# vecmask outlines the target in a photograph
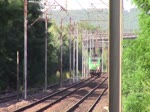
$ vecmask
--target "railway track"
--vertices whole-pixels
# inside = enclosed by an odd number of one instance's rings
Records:
[[[35,102],[29,105],[19,109],[13,112],[23,112],[21,111],[28,112],[32,112],[37,111],[35,112],[40,112],[59,102],[63,99],[67,97],[67,96],[71,94],[80,88],[88,83],[89,83],[96,79],[97,78],[89,78],[89,79],[82,81],[76,84],[74,84],[71,86],[62,90],[56,92],[51,94],[50,95],[46,97],[41,99],[41,100]]]
[[[77,84],[72,85],[72,86],[62,90],[54,93],[40,100],[29,105],[19,109],[14,112],[23,112],[21,111],[28,112],[41,112],[46,111],[48,112],[53,111],[53,106],[55,109],[58,107],[56,106],[60,105],[58,108],[61,107],[63,108],[59,110],[62,110],[59,112],[64,112],[69,111],[67,112],[72,112],[86,99],[95,91],[101,86],[103,85],[103,84],[107,79],[106,77],[103,77],[99,78],[91,78],[82,82],[81,82]],[[84,93],[84,95],[81,95],[80,98],[76,98],[78,99],[82,99],[71,103],[72,106],[70,106],[70,104],[65,105],[65,107],[63,107],[61,106],[61,103],[65,102],[65,100],[71,100],[71,99],[73,96],[78,97],[75,95],[79,93]],[[90,91],[84,91],[85,88],[91,88]],[[103,95],[101,94],[95,103],[96,104],[101,97]],[[94,86],[90,86],[92,82],[93,85],[94,83]],[[93,110],[92,106],[94,107],[92,104],[91,107]],[[98,85],[97,83],[100,81],[100,82]],[[106,88],[105,91],[107,90]],[[89,111],[90,112],[91,108]],[[98,82],[95,82],[96,81]],[[69,108],[70,107],[72,108]]]
[[[8,91],[7,93],[6,91],[5,94],[9,94],[11,95],[4,95],[4,93],[2,94],[1,95],[0,99],[0,103],[4,103],[14,100],[18,100],[17,93],[10,94],[12,93],[10,92],[12,91]],[[43,90],[41,87],[40,89],[32,90],[27,93],[30,95],[31,97],[31,95],[39,92]],[[59,87],[59,83],[54,83],[56,84],[53,84],[49,86],[48,85],[48,89],[52,89],[55,88],[55,89]],[[22,93],[19,93],[19,100],[22,96]],[[63,83],[65,83],[70,79],[66,79],[68,80],[64,80]],[[64,85],[65,85],[66,84],[64,84]]]
[[[6,90],[4,91],[0,91],[0,96],[4,95],[5,94],[12,92],[11,90]]]
[[[81,88],[73,94],[65,99],[63,100],[59,103],[58,104],[51,107],[45,110],[43,110],[41,111],[48,112],[54,111],[57,112],[84,112],[88,111],[89,108],[93,105],[94,105],[94,102],[98,96],[100,93],[101,95],[102,96],[101,92],[96,89],[100,89],[104,82],[105,83],[107,84],[107,78],[105,77],[101,77],[103,78],[100,78],[96,80]],[[94,93],[94,95],[98,95],[92,97],[91,94]],[[88,99],[90,97],[92,98],[96,98],[94,99]],[[95,91],[97,91],[97,92],[96,94]],[[97,103],[96,101],[95,104]]]
[[[108,87],[108,85],[103,91],[97,98],[93,104],[89,109],[87,112],[92,112],[93,111],[97,104],[100,100],[106,91],[107,91]]]
[[[9,101],[17,99],[17,95],[15,95],[17,94],[5,97],[0,98],[0,103],[4,103]]]
[[[84,112],[82,111],[87,112],[92,112],[97,103],[103,95],[105,91],[106,91],[108,87],[105,87],[102,91],[100,87],[105,83],[108,78],[105,78],[104,80],[89,92],[80,100],[67,110],[66,112],[82,112],[80,111]],[[95,102],[91,102],[90,99],[93,99],[91,98],[95,97]],[[89,104],[88,107],[84,107],[84,106],[86,103]],[[96,97],[95,95],[96,93]],[[89,111],[88,109],[89,107]]]

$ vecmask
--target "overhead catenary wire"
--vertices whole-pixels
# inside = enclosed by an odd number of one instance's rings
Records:
[[[108,3],[107,5],[103,0],[98,0],[100,1],[107,7],[108,7]]]
[[[75,0],[78,4],[84,11],[87,15],[88,13],[88,11],[84,8],[82,6],[78,0]]]
[[[103,18],[105,18],[104,15],[101,14],[102,11],[98,11],[100,10],[92,3],[91,2],[92,7],[93,5],[96,10],[97,8],[97,10]],[[99,14],[98,16],[100,17]]]
[[[97,15],[94,15],[95,17],[101,18],[101,17],[105,19],[105,16],[102,14],[103,10],[99,11],[99,9],[94,5],[94,3],[93,3],[89,0],[89,3],[96,9],[96,11],[93,11],[88,13],[93,13],[97,11],[99,12],[100,15],[97,14]],[[108,7],[107,4],[105,2],[103,4],[105,4]],[[102,20],[102,21],[107,21],[107,20]],[[101,24],[104,24],[104,22],[101,23]],[[98,22],[96,21],[96,22]],[[93,16],[93,15],[92,15]],[[101,16],[100,15],[101,15]]]
[[[42,19],[40,15],[38,18],[33,21],[29,26],[28,24],[28,28],[29,28],[35,24],[38,20]],[[49,9],[50,8],[56,3],[54,3],[48,7],[43,13],[43,14],[46,13]]]
[[[61,8],[63,10],[67,12],[67,10],[55,0],[54,0]]]

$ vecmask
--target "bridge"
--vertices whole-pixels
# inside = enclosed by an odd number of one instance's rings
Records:
[[[84,47],[85,48],[89,48],[100,47],[100,49],[103,45],[101,44],[106,44],[104,45],[108,46],[109,34],[106,32],[91,33],[86,33],[84,32],[82,36]],[[126,32],[128,33],[123,33],[123,39],[133,39],[137,38],[137,34],[130,32]]]

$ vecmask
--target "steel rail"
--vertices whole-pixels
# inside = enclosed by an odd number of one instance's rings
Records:
[[[92,112],[96,105],[100,100],[103,95],[108,88],[108,86],[107,86],[102,93],[102,94],[99,95],[99,96],[94,103],[89,109],[87,112]]]
[[[13,92],[10,90],[3,90],[5,91],[0,91],[0,96],[5,94],[8,93]]]
[[[89,92],[79,101],[76,103],[70,108],[65,112],[74,112],[74,111],[86,98],[90,95],[98,88],[109,78],[107,76],[102,82]]]
[[[5,103],[9,101],[11,101],[17,99],[17,94],[12,95],[3,97],[0,97],[0,103]],[[29,93],[27,94],[31,95],[40,91],[44,89],[40,88],[38,89],[31,91],[33,90],[27,92]],[[54,87],[59,86],[59,83],[55,83],[53,84],[48,86],[48,89],[50,89]],[[70,79],[66,79],[68,80],[64,80],[63,83],[64,83]],[[19,93],[19,97],[21,97],[22,93]]]
[[[76,89],[66,94],[60,98],[51,103],[46,106],[42,108],[35,112],[40,112],[44,111],[49,108],[53,105],[59,102],[63,99],[72,94],[84,86],[88,84],[97,79],[98,78],[94,78],[94,79],[82,85]]]
[[[92,78],[89,78],[83,81],[73,85],[67,88],[60,91],[55,92],[50,95],[43,98],[42,99],[35,102],[26,106],[14,111],[15,112],[21,112],[30,108],[48,99],[56,95],[69,89],[78,85],[87,81],[91,79]]]
[[[9,96],[1,98],[0,99],[0,103],[4,103],[12,100],[17,99],[17,94]]]

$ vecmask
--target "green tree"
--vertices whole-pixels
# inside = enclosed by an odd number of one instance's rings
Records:
[[[123,96],[123,103],[124,111],[127,112],[148,112],[150,111],[150,107],[149,103],[150,101],[148,97],[150,97],[150,88],[149,90],[150,84],[150,74],[149,76],[150,70],[150,38],[149,34],[150,30],[149,24],[150,26],[150,17],[148,11],[149,13],[150,7],[150,1],[148,0],[134,0],[134,2],[137,6],[140,11],[139,20],[140,30],[138,36],[138,38],[132,41],[130,41],[124,42],[124,46],[126,46],[123,51],[123,72],[122,70],[123,75],[122,80],[123,86],[122,90]]]
[[[19,0],[1,0],[0,3],[0,41],[0,64],[1,62],[0,71],[0,77],[1,81],[0,82],[0,89],[8,88],[13,87],[15,86],[16,78],[16,54],[17,50],[22,51],[23,45],[23,12],[23,2]],[[19,56],[22,58],[22,55]]]
[[[1,78],[0,85],[0,89],[12,88],[14,89],[16,85],[16,52],[19,51],[20,53],[20,76],[22,86],[23,84],[23,74],[24,44],[24,24],[23,5],[23,1],[17,0],[1,0],[0,3],[0,17],[1,15],[0,22],[0,55],[0,64],[1,62],[0,71],[0,80]],[[28,29],[28,77],[28,81],[29,87],[33,86],[37,82],[44,82],[44,77],[41,75],[44,74],[44,44],[45,46],[44,40],[45,26],[44,21],[39,21],[33,25],[29,28]],[[39,5],[37,4],[28,4],[28,26],[36,20],[39,16],[41,14]]]

